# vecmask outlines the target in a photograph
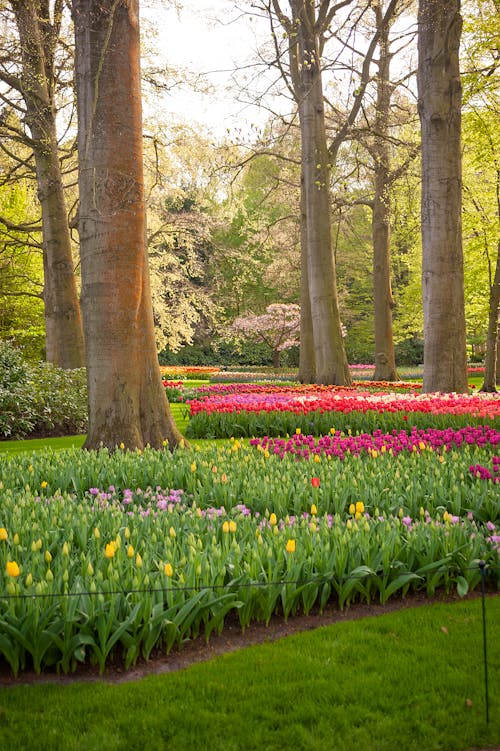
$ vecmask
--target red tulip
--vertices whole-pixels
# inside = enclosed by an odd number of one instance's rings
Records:
[[[320,478],[316,477],[312,477],[311,479],[311,483],[312,487],[317,488],[320,486]]]

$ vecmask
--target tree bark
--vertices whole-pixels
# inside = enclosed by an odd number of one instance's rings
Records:
[[[373,380],[398,381],[393,338],[392,311],[394,305],[391,286],[390,247],[390,229],[391,213],[390,190],[390,149],[388,140],[391,92],[390,73],[389,24],[383,24],[382,1],[378,0],[375,7],[377,29],[380,30],[374,148],[375,178],[372,223],[374,308],[375,369]]]
[[[300,200],[300,230],[301,264],[300,303],[300,313],[301,317],[300,328],[300,339],[299,372],[298,377],[300,382],[308,384],[314,383],[316,378],[316,369],[311,309],[309,293],[308,270],[307,225],[304,182],[301,177]]]
[[[74,271],[67,211],[58,148],[54,94],[54,51],[57,33],[50,23],[48,2],[41,0],[34,3],[27,0],[11,0],[20,39],[22,62],[22,92],[27,112],[27,121],[31,134],[37,174],[38,196],[41,205],[44,273],[44,310],[46,334],[46,360],[64,369],[82,367],[84,363],[84,341],[79,301]]]
[[[497,392],[496,384],[499,380],[499,358],[500,352],[498,351],[500,330],[499,324],[500,306],[500,241],[499,239],[495,275],[490,289],[489,308],[489,320],[486,346],[485,367],[484,379],[481,387],[481,391],[490,392]]]
[[[173,419],[161,380],[155,344],[145,236],[145,213],[142,156],[142,129],[138,0],[75,0],[73,7],[76,42],[76,75],[78,110],[79,181],[80,193],[79,224],[82,271],[82,303],[86,341],[87,375],[89,399],[89,429],[85,448],[96,448],[103,445],[111,449],[122,443],[128,448],[161,447],[165,438],[173,449],[182,439]]]
[[[461,214],[461,190],[462,186],[460,133],[461,125],[461,88],[458,52],[462,25],[459,0],[419,0],[418,27],[418,92],[422,139],[422,266],[424,333],[424,367],[423,390],[427,392],[468,392],[467,376]]]
[[[298,77],[297,95],[301,133],[301,155],[307,239],[307,269],[316,369],[316,384],[350,385],[351,377],[343,343],[337,293],[336,278],[331,239],[330,171],[326,136],[318,35],[315,25],[315,6],[306,0],[290,0],[293,26],[297,31]]]

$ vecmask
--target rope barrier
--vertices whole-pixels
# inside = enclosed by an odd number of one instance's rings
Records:
[[[216,591],[220,590],[235,591],[235,589],[244,589],[286,586],[304,586],[308,584],[340,583],[350,581],[359,581],[367,579],[376,580],[393,572],[382,572],[351,574],[339,577],[325,575],[314,578],[291,580],[260,581],[240,582],[234,581],[221,584],[200,584],[196,586],[178,586],[173,584],[167,587],[158,587],[91,591],[55,592],[22,594],[12,593],[0,593],[0,600],[23,599],[42,599],[50,597],[72,597],[109,595],[150,594],[172,592],[199,592],[205,590],[211,590]],[[483,561],[479,561],[477,566],[459,569],[459,573],[480,570],[483,584],[487,570],[500,570],[500,564],[487,564]],[[407,571],[400,572],[396,576],[389,580],[388,584],[405,574],[420,576],[417,572]]]

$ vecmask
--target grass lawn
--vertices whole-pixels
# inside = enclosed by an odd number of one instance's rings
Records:
[[[175,673],[153,675],[133,683],[114,685],[102,681],[87,683],[31,685],[0,688],[0,733],[2,748],[12,751],[35,748],[39,751],[102,751],[145,749],[273,751],[452,751],[500,746],[500,597],[489,597],[486,604],[489,639],[490,723],[485,722],[481,604],[480,598],[451,604],[436,604],[337,624],[225,655]]]
[[[79,435],[75,436],[68,436],[53,438],[46,438],[18,440],[10,440],[0,441],[0,454],[4,452],[15,453],[51,448],[54,449],[61,449],[75,447],[77,448],[83,445],[85,439],[85,435]],[[184,414],[186,410],[186,405],[175,403],[171,405],[173,416],[180,431],[184,434],[187,423],[187,419]]]

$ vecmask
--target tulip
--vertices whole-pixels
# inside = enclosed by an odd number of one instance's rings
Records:
[[[0,541],[6,541],[8,538],[8,534],[6,529],[2,527],[0,529]]]
[[[6,566],[6,572],[9,577],[15,578],[19,576],[20,574],[20,569],[16,561],[7,561]]]
[[[296,551],[296,543],[295,539],[288,539],[286,545],[286,551],[290,553],[292,553]]]
[[[164,572],[167,577],[172,577],[173,575],[173,568],[171,564],[167,562],[164,567]]]

